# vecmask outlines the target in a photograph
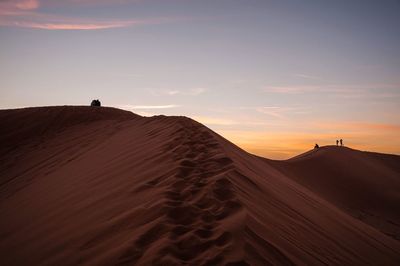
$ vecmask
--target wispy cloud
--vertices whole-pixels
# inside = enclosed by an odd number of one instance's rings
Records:
[[[8,14],[15,14],[18,10],[22,11],[31,10],[37,9],[40,5],[40,4],[38,0],[3,0],[1,1],[0,2],[0,13],[1,15]]]
[[[62,0],[56,1],[58,0],[0,0],[0,9],[14,9],[31,10],[36,9],[42,6],[50,7],[54,8],[55,7],[61,7],[84,6],[88,6],[111,5],[118,5],[143,2],[143,0]]]
[[[171,91],[167,91],[166,94],[171,95],[176,95],[180,93],[180,91],[176,90],[169,90]]]
[[[111,21],[92,23],[60,23],[62,22],[56,23],[51,23],[31,22],[17,21],[10,23],[0,21],[0,25],[5,26],[11,26],[27,28],[41,29],[52,30],[94,30],[103,29],[118,28],[141,24],[140,22],[136,21]]]
[[[112,77],[122,78],[137,79],[145,77],[141,74],[129,73],[108,73],[108,75]]]
[[[198,87],[200,88],[194,88],[189,90],[189,92],[187,92],[187,95],[192,95],[194,96],[202,94],[206,92],[208,90],[205,88]]]
[[[241,107],[238,109],[245,110],[252,110],[257,112],[263,114],[270,116],[274,118],[283,119],[287,119],[289,115],[305,114],[310,112],[310,109],[306,107],[302,107],[276,106],[258,106],[254,107]]]
[[[154,109],[167,109],[180,107],[179,105],[171,104],[167,105],[119,105],[119,107],[123,109],[134,110],[145,109],[149,110]]]
[[[71,17],[51,14],[42,12],[41,7],[48,5],[54,5],[55,1],[23,0],[16,1],[6,0],[0,2],[0,26],[41,29],[50,30],[93,30],[119,28],[150,24],[156,24],[169,22],[178,18],[163,18],[133,19],[120,20],[101,18],[91,18]],[[63,1],[64,5],[94,4],[108,3],[110,4],[114,1],[73,1]],[[114,4],[129,2],[131,1],[115,1]]]
[[[17,8],[24,10],[28,10],[37,9],[39,7],[39,3],[38,0],[25,0],[23,1],[14,1],[16,2],[15,5]]]
[[[197,116],[193,116],[193,120],[194,119],[200,122],[209,126],[223,126],[221,127],[230,126],[240,126],[242,129],[243,127],[250,128],[258,128],[266,126],[271,124],[263,120],[258,119],[251,116],[242,115],[238,115],[233,118],[217,116],[208,116],[201,115]]]
[[[208,125],[215,125],[224,126],[237,125],[238,123],[237,121],[229,119],[213,117],[201,116],[194,116],[193,118],[201,123]]]
[[[400,134],[400,124],[388,123],[371,123],[356,121],[349,121],[345,122],[328,122],[330,123],[322,122],[318,122],[313,125],[314,127],[322,129],[327,130],[345,131],[354,133],[367,132],[365,133],[380,132],[398,134]]]
[[[208,89],[204,88],[198,87],[200,88],[193,88],[186,91],[175,91],[175,94],[187,95],[192,96],[196,96],[204,93]]]
[[[142,25],[151,24],[156,24],[161,23],[165,19],[134,20],[94,20],[74,18],[56,17],[44,15],[40,15],[31,18],[31,19],[22,18],[20,19],[0,19],[0,26],[16,27],[25,28],[43,29],[48,30],[95,30],[104,29],[119,28]]]
[[[174,104],[160,105],[136,105],[122,104],[120,105],[116,105],[116,107],[122,109],[133,112],[139,115],[146,116],[152,116],[160,114],[160,110],[167,110],[177,108],[181,106],[179,105]]]
[[[48,0],[40,0],[43,2],[47,5],[56,6],[66,6],[77,5],[81,6],[84,5],[88,6],[93,5],[99,6],[97,5],[119,5],[133,3],[139,3],[145,1],[143,0],[64,0],[60,1]]]
[[[295,74],[292,76],[304,79],[313,80],[322,80],[322,78],[317,76],[302,74]]]
[[[256,110],[261,113],[266,114],[270,116],[272,116],[276,118],[281,118],[279,119],[285,118],[284,112],[285,113],[289,110],[288,108],[284,108],[275,106],[269,106],[267,107],[257,107]]]
[[[263,88],[264,93],[265,92],[281,94],[298,94],[315,91],[316,90],[321,87],[315,86],[267,86]]]
[[[167,95],[172,96],[176,95],[193,96],[197,96],[202,94],[206,92],[207,90],[208,89],[201,87],[197,87],[199,88],[183,89],[151,89],[151,93],[156,96],[162,96]]]
[[[279,86],[265,86],[262,90],[267,93],[282,94],[295,94],[318,93],[328,93],[340,97],[353,98],[370,97],[370,96],[382,98],[387,97],[396,97],[400,96],[399,90],[400,88],[400,84],[348,84],[340,85],[322,84],[320,85],[313,85],[307,86],[301,85]]]

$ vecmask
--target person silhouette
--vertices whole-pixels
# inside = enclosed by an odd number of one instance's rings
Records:
[[[339,140],[336,140],[336,146],[340,145],[339,144]]]
[[[92,100],[91,105],[92,106],[101,106],[101,102],[97,99],[96,100]]]
[[[316,143],[314,149],[318,149],[319,147],[318,143],[317,145]]]
[[[340,139],[340,146],[343,146],[343,141],[344,140]]]

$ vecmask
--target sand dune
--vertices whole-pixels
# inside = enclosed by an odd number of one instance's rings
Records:
[[[326,147],[303,154],[289,160],[280,162],[272,163],[279,168],[284,174],[290,177],[328,201],[337,206],[344,211],[400,241],[400,212],[398,208],[400,204],[400,156],[367,152],[363,152],[344,147],[326,146]]]
[[[400,261],[399,225],[400,175],[400,156],[360,152],[346,148],[324,147],[285,161],[273,161],[249,154],[202,125],[188,118],[159,116],[147,118],[113,108],[69,107],[45,107],[0,111],[0,260],[2,265],[269,265],[398,265]]]

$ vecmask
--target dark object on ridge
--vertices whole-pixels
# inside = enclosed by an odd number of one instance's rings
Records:
[[[318,149],[319,147],[318,143],[317,145],[316,143],[314,149]]]
[[[339,140],[336,140],[336,146],[340,145],[339,144]]]
[[[100,107],[101,106],[101,102],[97,99],[98,100],[92,100],[91,105],[92,106],[99,106]]]
[[[340,139],[340,146],[343,146],[343,141],[344,140]]]

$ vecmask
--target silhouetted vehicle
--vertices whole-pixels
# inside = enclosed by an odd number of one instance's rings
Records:
[[[319,148],[319,145],[317,144],[316,143],[314,148],[317,149]]]
[[[340,139],[340,146],[343,146],[343,141],[344,140]]]
[[[92,106],[101,106],[101,102],[97,99],[98,100],[92,100],[91,105]]]

